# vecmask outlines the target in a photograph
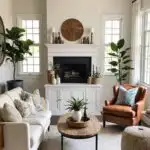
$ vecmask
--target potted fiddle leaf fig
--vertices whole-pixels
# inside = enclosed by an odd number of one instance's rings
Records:
[[[130,58],[130,54],[129,52],[130,48],[127,48],[123,49],[124,45],[125,45],[125,41],[124,39],[120,39],[117,43],[117,44],[113,42],[110,44],[111,48],[111,52],[107,54],[111,55],[109,56],[116,58],[108,63],[111,65],[111,68],[107,70],[109,71],[115,75],[117,80],[120,83],[118,84],[122,84],[125,81],[127,81],[127,78],[131,69],[132,70],[135,69],[131,67],[130,63],[132,60]]]
[[[68,104],[66,109],[70,110],[68,111],[73,111],[72,114],[72,116],[73,120],[78,122],[81,121],[82,115],[81,109],[85,108],[83,107],[86,106],[87,103],[82,99],[77,98],[79,99],[77,99],[73,97],[72,98],[72,99],[68,101],[67,100]]]
[[[21,28],[17,27],[13,27],[9,30],[10,29],[6,29],[5,38],[6,36],[6,48],[3,52],[6,57],[6,60],[10,60],[11,63],[12,61],[13,67],[13,80],[7,81],[8,90],[10,90],[19,86],[22,87],[23,87],[23,80],[17,80],[16,77],[16,71],[17,63],[24,60],[25,58],[25,54],[33,55],[32,54],[29,49],[33,42],[34,41],[27,39],[28,40],[24,40],[20,39],[24,36],[25,30]]]

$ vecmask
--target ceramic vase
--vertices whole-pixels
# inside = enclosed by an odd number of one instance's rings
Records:
[[[79,111],[73,111],[72,113],[72,117],[74,121],[80,122],[82,117],[82,113],[79,109]]]

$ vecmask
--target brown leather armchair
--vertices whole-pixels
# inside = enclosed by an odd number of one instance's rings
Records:
[[[105,127],[105,123],[106,121],[114,123],[121,125],[127,125],[125,126],[134,125],[138,125],[138,124],[141,119],[141,114],[144,107],[145,101],[147,94],[147,89],[143,87],[139,87],[137,94],[135,98],[135,105],[131,107],[132,106],[120,105],[116,105],[115,102],[116,102],[119,91],[119,86],[117,85],[113,87],[114,98],[113,99],[109,101],[105,101],[105,107],[104,105],[102,114],[103,118],[103,127]],[[137,86],[135,86],[128,84],[124,84],[123,86],[127,89],[135,88]]]

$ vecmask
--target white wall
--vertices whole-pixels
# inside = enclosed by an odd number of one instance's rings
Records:
[[[150,9],[150,0],[142,0],[142,8],[145,9]]]
[[[12,1],[10,0],[1,0],[0,3],[0,15],[3,19],[6,29],[7,28],[11,27],[12,23]],[[11,63],[3,62],[5,63],[1,66],[0,67],[0,94],[3,90],[3,86],[7,80],[11,80],[12,78],[12,67]]]
[[[91,0],[47,0],[47,4],[46,4],[46,0],[13,0],[13,20],[15,25],[16,23],[16,15],[19,14],[23,14],[27,13],[28,14],[32,13],[37,14],[35,13],[42,14],[43,16],[44,32],[48,32],[51,27],[55,27],[59,30],[60,27],[63,21],[68,18],[76,18],[80,20],[83,24],[85,28],[89,28],[93,27],[95,30],[94,39],[94,43],[99,45],[101,46],[101,50],[99,51],[98,60],[99,60],[103,59],[104,55],[104,51],[102,34],[103,32],[102,23],[102,19],[104,15],[112,15],[110,14],[123,15],[124,17],[124,36],[123,36],[127,41],[127,45],[130,45],[130,41],[131,17],[130,19],[131,13],[130,15],[131,9],[131,0]],[[45,74],[47,67],[47,55],[45,49],[43,45],[42,54],[42,61],[43,75],[36,77],[31,76],[29,77],[23,77],[25,81],[25,89],[30,90],[32,90],[37,87],[44,91],[44,85],[46,82],[46,74]],[[106,99],[111,98],[112,94],[112,87],[116,82],[115,78],[112,76],[105,76],[103,79],[102,83],[104,86],[104,99]],[[47,30],[45,29],[46,25],[45,23],[46,21],[46,7],[47,5]],[[47,42],[45,37],[46,37],[45,33],[43,36],[44,40],[42,44],[44,45],[44,42]]]

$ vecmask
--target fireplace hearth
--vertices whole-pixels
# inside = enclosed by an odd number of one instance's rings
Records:
[[[58,74],[60,76],[62,84],[63,83],[87,83],[87,79],[91,72],[91,57],[53,57],[53,62],[56,67],[56,75]]]

